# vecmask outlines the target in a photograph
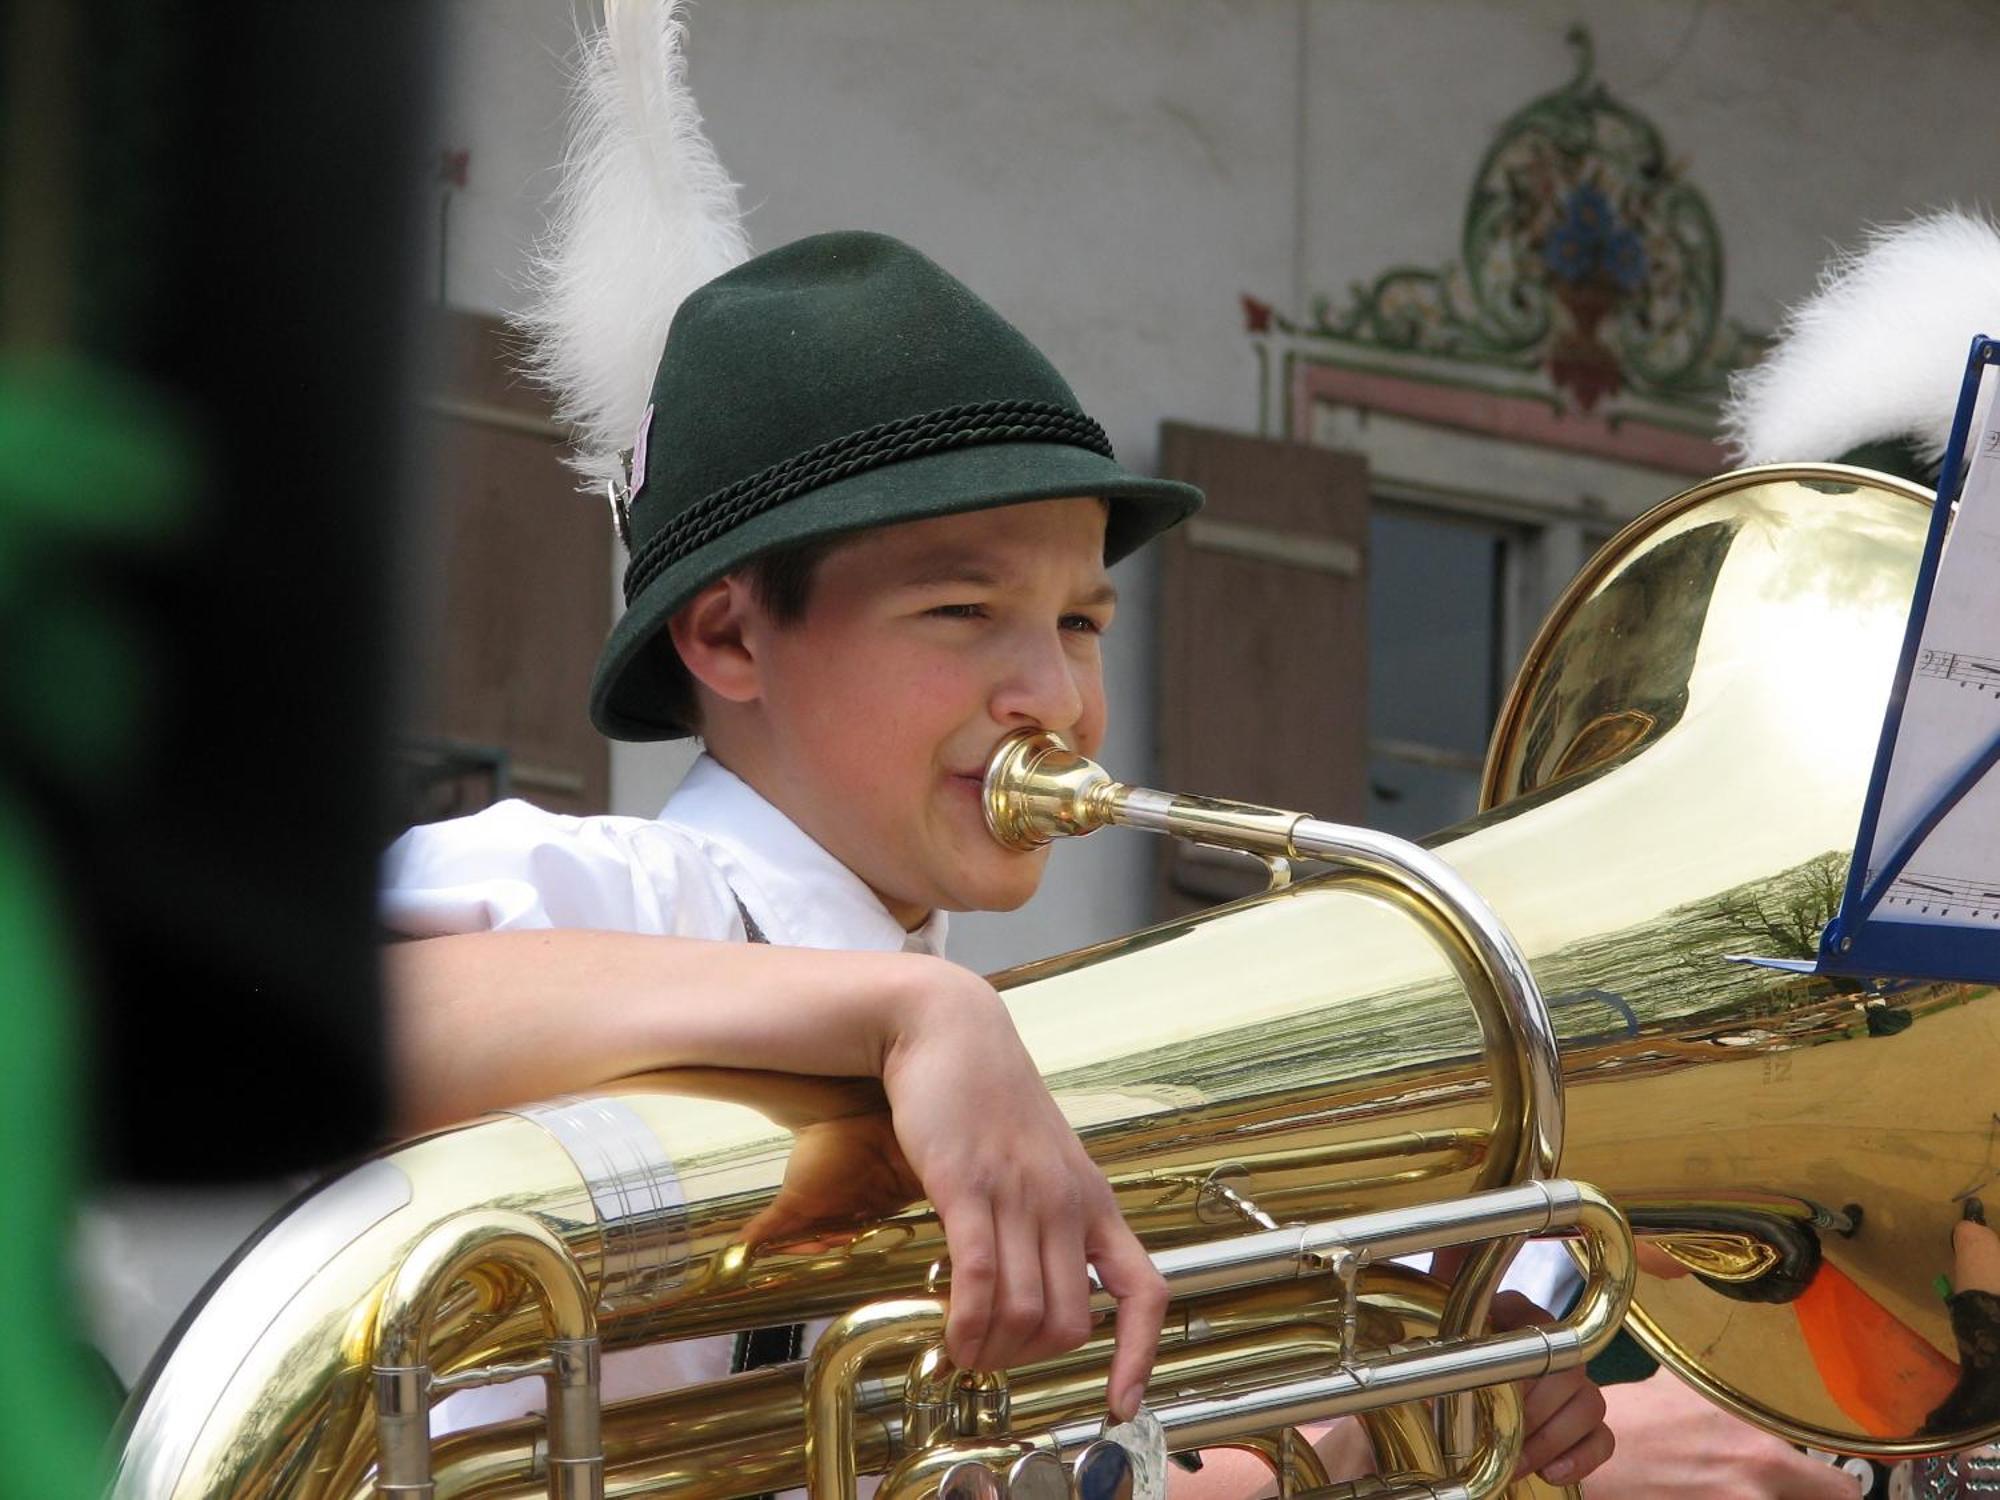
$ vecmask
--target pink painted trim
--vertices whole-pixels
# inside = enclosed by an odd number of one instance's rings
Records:
[[[1602,417],[1558,410],[1539,400],[1301,361],[1297,364],[1292,399],[1292,436],[1301,442],[1309,438],[1313,405],[1322,401],[1551,448],[1587,453],[1695,476],[1709,476],[1732,467],[1727,452],[1714,440],[1628,417],[1614,427]]]

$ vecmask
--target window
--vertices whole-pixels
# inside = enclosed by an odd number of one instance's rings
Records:
[[[1511,601],[1536,529],[1379,502],[1371,515],[1368,596],[1369,684],[1368,823],[1389,832],[1414,838],[1460,821],[1475,812],[1485,749],[1515,655]]]

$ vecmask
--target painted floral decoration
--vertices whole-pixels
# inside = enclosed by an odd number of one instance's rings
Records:
[[[1722,315],[1723,261],[1721,238],[1709,208],[1652,123],[1613,97],[1595,75],[1590,37],[1580,26],[1567,33],[1578,67],[1568,84],[1525,105],[1500,127],[1474,175],[1457,261],[1435,270],[1399,266],[1354,289],[1342,312],[1321,297],[1303,327],[1267,314],[1259,320],[1285,334],[1544,374],[1560,404],[1588,413],[1612,396],[1626,392],[1650,404],[1708,413],[1726,388],[1728,373],[1753,359],[1758,339]]]

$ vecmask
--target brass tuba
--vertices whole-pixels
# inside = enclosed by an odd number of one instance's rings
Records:
[[[2000,1436],[2000,1410],[1940,1432],[1927,1424],[1960,1372],[1938,1280],[1961,1199],[2000,1175],[2000,1002],[1986,985],[1868,986],[1764,968],[1743,957],[1805,957],[1838,896],[1929,513],[1926,491],[1859,470],[1817,466],[1747,470],[1705,483],[1635,521],[1575,579],[1532,649],[1493,736],[1482,815],[1429,841],[1430,864],[1481,892],[1513,937],[1484,956],[1437,903],[1296,817],[1120,787],[1046,747],[1020,746],[991,811],[1023,837],[1133,821],[1279,858],[1336,854],[1341,862],[1238,903],[998,976],[1024,1039],[1178,1295],[1149,1397],[1173,1447],[1231,1443],[1265,1455],[1292,1493],[1327,1481],[1290,1425],[1327,1411],[1365,1411],[1386,1474],[1372,1493],[1482,1495],[1504,1489],[1518,1430],[1506,1382],[1601,1348],[1637,1280],[1628,1325],[1659,1358],[1728,1407],[1792,1439],[1877,1456],[1950,1451]],[[937,1227],[897,1174],[848,1170],[879,1159],[886,1126],[872,1084],[681,1072],[522,1109],[404,1144],[321,1188],[274,1222],[222,1272],[126,1411],[118,1497],[611,1494],[718,1500],[811,1482],[817,1500],[838,1500],[855,1473],[887,1471],[891,1500],[978,1493],[977,1475],[1006,1472],[1022,1500],[1067,1492],[1048,1454],[1095,1462],[1103,1336],[1072,1357],[1003,1377],[950,1370],[938,1350]],[[605,1409],[586,1400],[599,1349],[834,1316],[812,1360]],[[1583,1303],[1555,1333],[1475,1339],[1486,1292],[1520,1234],[1571,1233],[1587,1272]],[[497,1372],[548,1380],[552,1418],[424,1441],[424,1403]],[[1453,1292],[1385,1257],[1478,1237],[1491,1242]],[[1551,1024],[1561,1058],[1519,1048],[1538,1015]],[[1508,1009],[1508,954],[1533,971]]]

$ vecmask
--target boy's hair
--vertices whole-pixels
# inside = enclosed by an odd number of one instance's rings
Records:
[[[778,626],[788,627],[802,621],[810,602],[812,587],[819,565],[845,539],[834,535],[811,538],[767,552],[751,560],[741,571],[758,603]],[[681,659],[669,633],[662,630],[652,643],[662,684],[676,721],[692,734],[701,730],[700,704],[693,677]]]

